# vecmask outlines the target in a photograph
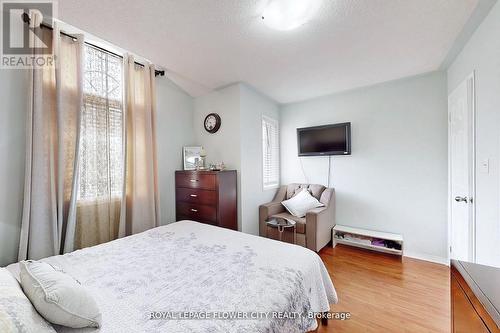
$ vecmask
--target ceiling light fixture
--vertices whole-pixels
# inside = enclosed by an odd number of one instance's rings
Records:
[[[312,18],[319,8],[321,4],[321,0],[270,0],[262,15],[262,19],[267,26],[274,29],[285,31],[294,29],[300,27]]]

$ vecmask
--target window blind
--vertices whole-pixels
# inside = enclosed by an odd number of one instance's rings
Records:
[[[263,165],[263,185],[264,189],[275,188],[279,186],[279,128],[278,121],[266,116],[262,116],[262,145],[263,159],[262,157]]]

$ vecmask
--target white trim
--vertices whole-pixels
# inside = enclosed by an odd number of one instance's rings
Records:
[[[405,251],[403,257],[407,257],[409,258],[421,260],[435,263],[447,266],[450,266],[450,261],[448,258],[422,253],[411,252]]]
[[[471,190],[470,196],[472,200],[471,207],[471,216],[472,222],[471,229],[471,242],[473,263],[477,261],[476,254],[476,100],[475,77],[475,69],[467,79],[471,84],[471,124],[471,156],[471,182],[470,186]]]
[[[472,238],[470,246],[472,261],[476,262],[476,182],[476,102],[475,79],[475,69],[461,81],[448,95],[448,110],[447,114],[448,118],[448,206],[448,213],[447,220],[448,224],[447,257],[448,263],[451,259],[451,209],[453,200],[451,190],[451,145],[450,147],[451,139],[451,128],[450,124],[451,120],[451,116],[449,108],[449,100],[451,95],[461,86],[464,81],[468,83],[471,82],[471,99],[472,103],[471,108],[471,138],[472,142],[471,153],[471,185],[470,183],[471,192],[467,196],[472,197],[471,218],[471,238]]]
[[[448,226],[447,245],[446,252],[448,260],[451,260],[451,239],[452,235],[451,228],[451,219],[452,203],[451,198],[452,194],[451,187],[451,130],[451,122],[450,101],[450,97],[453,92],[458,88],[456,87],[449,93],[447,97],[447,128],[448,132],[447,139],[447,149],[448,153],[447,170],[448,178],[447,183],[447,222]]]

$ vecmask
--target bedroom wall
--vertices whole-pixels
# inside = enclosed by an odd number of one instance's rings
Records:
[[[240,88],[239,84],[234,84],[229,86],[221,88],[199,97],[195,98],[193,118],[192,117],[194,132],[194,145],[201,146],[205,148],[207,154],[206,163],[219,163],[223,161],[227,169],[237,170],[238,214],[238,229],[241,230],[241,163],[240,144],[241,140],[240,135]],[[204,120],[207,114],[216,112],[221,116],[221,126],[217,133],[212,134],[207,132],[204,128]]]
[[[476,104],[476,238],[476,254],[478,263],[500,267],[500,214],[499,210],[500,196],[500,75],[500,2],[497,2],[488,15],[475,32],[449,68],[448,73],[448,92],[452,92],[470,73],[475,72]],[[489,162],[489,168],[485,169],[480,166],[484,161]]]
[[[331,186],[336,188],[336,223],[350,226],[404,234],[407,255],[445,263],[447,256],[447,107],[446,76],[442,71],[396,81],[283,106],[281,112],[281,179],[283,184],[294,182],[318,183],[327,185],[328,167],[328,157],[297,157],[296,128],[340,122],[352,122],[352,156],[332,156]]]
[[[16,261],[17,255],[22,213],[22,207],[24,180],[25,138],[25,118],[28,106],[26,96],[29,90],[27,72],[18,70],[1,70],[0,71],[0,98],[2,105],[0,112],[0,173],[0,267]],[[188,95],[166,78],[157,78],[157,126],[158,158],[161,223],[165,224],[175,221],[175,203],[174,171],[182,167],[182,147],[192,143],[193,133],[192,123],[193,109],[193,98]]]
[[[193,125],[195,132],[194,136],[196,144],[204,146],[207,153],[207,162],[219,162],[223,161],[228,169],[235,169],[240,171],[240,114],[240,84],[234,84],[229,86],[218,89],[203,96],[195,98],[194,106]],[[221,116],[222,122],[219,131],[213,134],[207,132],[204,128],[204,120],[207,115],[214,112]]]
[[[16,261],[17,257],[22,209],[22,203],[24,183],[25,139],[25,120],[28,104],[25,97],[28,90],[29,79],[27,71],[0,69],[0,99],[1,103],[0,116],[0,232],[0,267]]]
[[[223,161],[229,169],[236,169],[238,173],[238,226],[240,231],[252,234],[258,234],[258,206],[262,203],[268,202],[273,198],[275,190],[264,191],[262,187],[262,159],[261,118],[263,114],[279,119],[279,107],[275,102],[245,83],[237,83],[222,88],[201,97],[196,98],[194,115],[193,119],[195,132],[196,144],[204,146],[207,152],[207,159],[210,163]],[[222,122],[221,127],[217,133],[211,134],[204,130],[203,122],[206,115],[215,111],[221,116]]]
[[[157,149],[159,180],[160,203],[161,217],[161,224],[164,225],[175,221],[175,170],[183,170],[182,147],[192,145],[194,141],[193,121],[194,99],[166,77],[157,77]]]
[[[279,120],[279,106],[272,100],[258,92],[251,87],[245,84],[240,84],[241,94],[240,102],[241,108],[241,114],[240,118],[241,124],[241,199],[243,203],[242,210],[242,232],[259,235],[258,214],[258,205],[272,201],[276,190],[272,189],[264,190],[262,183],[263,176],[262,159],[262,116],[265,115],[277,120]]]

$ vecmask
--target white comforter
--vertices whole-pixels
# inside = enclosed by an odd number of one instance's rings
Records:
[[[61,256],[52,257],[43,260],[61,268],[82,283],[94,296],[102,313],[102,328],[77,330],[57,327],[59,332],[201,332],[302,332],[316,329],[316,320],[306,315],[311,312],[329,311],[329,304],[337,303],[337,296],[325,266],[317,254],[305,248],[191,221],[182,221],[150,230],[139,234]],[[260,316],[260,319],[211,320],[189,319],[151,319],[153,311],[156,316],[180,316],[183,311],[199,312],[208,316],[223,315],[227,312],[240,316]],[[295,319],[279,318],[284,312],[303,313],[301,317]],[[277,311],[277,314],[270,314],[265,318],[267,311]]]

